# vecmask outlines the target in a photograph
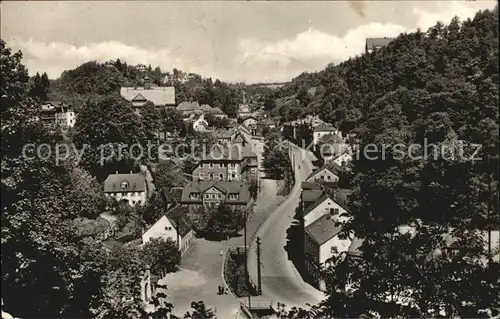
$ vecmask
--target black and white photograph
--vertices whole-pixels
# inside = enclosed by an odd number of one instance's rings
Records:
[[[201,1],[17,1],[0,2],[1,212],[1,318],[185,319],[448,318],[500,318],[499,91],[499,17],[497,1],[465,0],[374,1],[370,0],[330,1],[255,0]]]

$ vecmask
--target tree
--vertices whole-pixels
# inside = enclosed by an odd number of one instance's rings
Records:
[[[182,115],[179,111],[174,108],[165,108],[160,111],[161,125],[162,129],[164,133],[181,133],[184,129],[184,123],[182,119]]]
[[[212,212],[211,217],[208,223],[203,232],[208,236],[213,237],[223,238],[230,235],[233,235],[238,232],[242,225],[242,220],[243,212],[224,203],[222,203]]]
[[[179,257],[178,244],[174,241],[170,240],[158,239],[152,239],[145,244],[142,251],[143,253],[143,259],[146,264],[150,266],[151,271],[156,274],[160,274],[164,271],[167,273],[174,272],[176,271],[179,263],[180,262]]]
[[[275,108],[276,106],[276,101],[273,96],[269,95],[271,96],[267,96],[264,102],[264,106],[265,110],[271,110]]]
[[[192,314],[187,318],[198,319],[209,319],[216,318],[216,317],[212,309],[207,309],[205,303],[202,301],[193,301],[191,304],[191,308],[193,309]]]
[[[136,165],[146,154],[147,138],[145,129],[140,119],[132,109],[129,102],[118,96],[110,96],[91,101],[87,105],[79,115],[79,119],[75,126],[76,132],[74,138],[75,143],[80,150],[84,150],[81,164],[93,174],[99,181],[103,181],[108,175],[116,171],[127,172],[134,170]]]
[[[160,161],[157,166],[155,174],[155,184],[158,189],[162,189],[164,187],[170,188],[171,187],[181,187],[185,185],[185,179],[182,173],[181,168],[174,163],[170,161]]]

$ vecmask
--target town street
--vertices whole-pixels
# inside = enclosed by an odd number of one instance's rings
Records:
[[[239,308],[239,301],[231,294],[221,296],[217,295],[217,286],[223,284],[222,271],[224,257],[229,248],[233,248],[244,246],[244,237],[240,236],[225,241],[214,242],[199,238],[193,240],[193,245],[188,253],[183,257],[180,270],[169,274],[160,280],[160,284],[167,284],[167,300],[175,305],[174,313],[179,316],[191,311],[190,306],[191,301],[203,300],[208,307],[216,309],[218,318],[235,318]],[[261,225],[278,206],[284,201],[285,197],[277,195],[277,181],[268,179],[261,179],[261,189],[254,208],[254,212],[247,222],[247,235],[248,241],[255,234]],[[260,159],[263,148],[263,141],[257,141],[252,146]],[[224,256],[220,256],[221,248],[224,252]],[[243,230],[239,233],[243,235]],[[262,171],[261,178],[264,175]]]
[[[291,261],[289,260],[285,249],[286,243],[286,233],[292,222],[295,210],[299,203],[301,191],[301,183],[312,172],[311,156],[312,154],[292,144],[291,145],[291,153],[295,159],[295,185],[286,201],[275,210],[263,224],[259,230],[257,235],[261,238],[262,290],[262,295],[258,300],[266,300],[273,303],[278,302],[284,303],[287,307],[296,306],[307,308],[307,304],[315,304],[319,302],[324,298],[324,294],[314,288],[303,280]],[[255,283],[257,283],[257,264],[255,256],[256,255],[255,242],[251,243],[248,264],[250,276]]]

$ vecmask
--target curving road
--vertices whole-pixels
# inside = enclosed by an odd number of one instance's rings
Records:
[[[286,201],[282,204],[271,214],[258,231],[258,235],[261,239],[261,247],[262,295],[259,299],[267,301],[284,303],[287,307],[296,306],[308,308],[306,304],[317,304],[324,298],[324,294],[304,281],[290,260],[285,249],[287,230],[291,225],[296,208],[299,204],[301,191],[301,183],[312,171],[311,159],[315,157],[310,153],[290,143],[290,155],[295,172],[295,185]],[[250,244],[248,266],[251,279],[257,284],[257,268],[255,243]]]

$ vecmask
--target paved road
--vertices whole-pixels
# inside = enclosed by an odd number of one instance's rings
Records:
[[[264,223],[258,231],[258,235],[262,240],[262,245],[261,249],[262,255],[261,261],[262,267],[262,299],[272,302],[281,302],[288,306],[298,306],[307,308],[307,304],[315,304],[321,301],[325,297],[323,293],[317,290],[303,280],[291,261],[289,260],[285,249],[286,243],[286,232],[292,222],[295,210],[299,203],[301,190],[301,183],[308,175],[312,170],[311,158],[314,156],[292,144],[290,151],[295,163],[295,176],[296,182],[294,187],[287,200],[274,211]],[[249,270],[251,278],[257,283],[257,263],[255,258],[249,258]],[[255,246],[253,242],[250,247],[250,256],[255,256]]]

